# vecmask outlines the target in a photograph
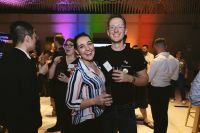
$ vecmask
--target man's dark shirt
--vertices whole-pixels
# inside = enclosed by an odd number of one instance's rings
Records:
[[[127,46],[121,51],[116,51],[112,50],[111,46],[107,46],[107,47],[96,48],[95,59],[103,72],[106,78],[106,91],[111,94],[113,98],[114,104],[118,105],[125,104],[134,103],[135,101],[136,90],[134,85],[131,83],[117,83],[112,80],[112,70],[108,72],[103,65],[106,61],[113,67],[117,67],[122,70],[125,71],[129,70],[128,71],[128,74],[134,75],[138,76],[136,74],[137,72],[145,69],[146,67],[146,62],[142,53],[137,50],[134,50]]]

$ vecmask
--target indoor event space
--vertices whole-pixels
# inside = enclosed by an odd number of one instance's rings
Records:
[[[200,132],[200,36],[200,0],[41,0],[0,0],[0,133],[196,133]]]

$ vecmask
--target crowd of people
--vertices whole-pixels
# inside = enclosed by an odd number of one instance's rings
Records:
[[[172,56],[167,50],[167,44],[165,38],[157,38],[152,45],[156,53],[156,56],[149,52],[148,45],[144,44],[141,49],[131,47],[125,44],[126,37],[128,30],[127,31],[126,21],[123,16],[114,14],[110,16],[107,22],[107,34],[111,42],[110,46],[95,48],[90,35],[83,33],[78,34],[74,39],[69,38],[65,40],[61,33],[54,36],[54,43],[56,49],[54,53],[47,51],[42,52],[37,61],[33,60],[29,53],[36,48],[37,37],[36,30],[31,24],[21,21],[14,22],[10,27],[10,32],[15,46],[9,52],[4,54],[0,61],[0,78],[1,84],[0,103],[2,108],[0,111],[0,124],[6,127],[10,133],[37,133],[39,128],[42,124],[42,119],[40,111],[40,102],[39,95],[42,91],[41,88],[49,87],[50,91],[51,103],[57,119],[55,125],[46,130],[49,132],[61,131],[61,133],[79,133],[83,132],[92,133],[96,132],[101,133],[137,133],[137,116],[134,109],[139,108],[143,118],[143,123],[154,130],[154,133],[166,133],[168,125],[168,109],[169,99],[174,100],[174,87],[176,83],[180,90],[182,103],[186,104],[186,96],[185,91],[186,87],[185,82],[188,76],[188,70],[186,61],[182,57],[181,51],[177,52],[176,57]],[[148,119],[146,109],[150,103],[153,120],[153,123]]]

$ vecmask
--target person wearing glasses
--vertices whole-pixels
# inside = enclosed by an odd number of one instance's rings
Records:
[[[10,32],[15,46],[12,50],[5,54],[0,65],[1,66],[0,73],[1,88],[0,99],[1,111],[2,111],[0,116],[3,114],[5,124],[8,129],[8,133],[37,133],[39,128],[42,124],[42,119],[41,115],[40,110],[39,88],[41,88],[43,79],[45,79],[45,75],[48,71],[48,62],[43,65],[39,65],[39,70],[37,73],[36,65],[34,61],[30,58],[29,52],[35,49],[36,45],[37,34],[36,34],[35,30],[32,25],[26,22],[22,21],[18,21],[11,24],[10,28]]]
[[[69,79],[67,92],[66,97],[66,103],[69,108],[72,109],[72,123],[74,126],[74,133],[102,133],[101,118],[101,116],[106,106],[110,106],[112,103],[112,98],[109,93],[108,95],[105,91],[105,78],[102,72],[97,65],[93,60],[95,53],[94,45],[91,40],[90,36],[85,33],[80,33],[75,37],[75,41],[74,45],[76,52],[79,56],[80,58],[78,62],[77,67],[73,73],[70,79]]]
[[[136,133],[137,131],[135,113],[134,108],[135,110],[136,86],[144,86],[148,83],[148,78],[146,70],[146,62],[142,53],[137,50],[132,49],[124,43],[124,37],[126,36],[127,32],[126,22],[122,15],[115,14],[110,16],[107,23],[107,34],[111,41],[111,46],[104,47],[96,49],[97,53],[95,58],[98,62],[101,67],[101,69],[104,73],[106,78],[106,92],[112,95],[113,100],[113,104],[109,107],[106,108],[103,114],[103,125],[104,133],[117,133],[119,130],[119,133]]]
[[[57,121],[55,127],[59,125],[60,127],[58,128],[62,131],[60,132],[63,133],[72,132],[71,115],[71,110],[68,109],[65,103],[65,98],[67,89],[68,81],[69,78],[77,63],[77,58],[74,47],[74,40],[70,38],[64,42],[63,47],[65,51],[65,55],[67,56],[59,56],[55,57],[54,61],[49,70],[49,79],[53,79],[54,81],[54,83],[52,87],[55,88],[54,95],[55,106],[57,117]]]

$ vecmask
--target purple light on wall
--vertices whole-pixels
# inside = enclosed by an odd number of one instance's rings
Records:
[[[62,33],[64,35],[65,39],[69,38],[73,38],[77,33],[77,15],[75,14],[52,14],[51,17],[51,22],[53,22],[53,25],[51,30],[53,31],[51,32],[58,33]]]
[[[24,1],[22,0],[1,0],[1,3],[8,5],[16,6],[20,6],[24,5]]]
[[[53,26],[53,32],[56,33],[62,33],[64,35],[65,39],[69,38],[73,38],[76,34],[76,25],[74,24],[57,24]]]

